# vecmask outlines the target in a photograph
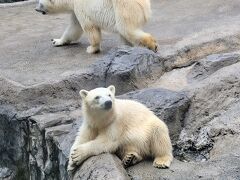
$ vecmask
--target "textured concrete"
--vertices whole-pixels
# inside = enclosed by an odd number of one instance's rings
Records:
[[[85,50],[88,45],[86,37],[81,38],[81,43],[63,47],[53,47],[49,39],[60,37],[65,28],[68,23],[68,15],[44,16],[34,11],[34,5],[25,5],[27,6],[1,8],[0,12],[1,22],[0,20],[1,27],[0,40],[1,44],[0,53],[0,75],[6,78],[28,86],[33,85],[55,79],[75,71],[79,71],[95,61],[98,57],[102,57],[112,47],[119,45],[118,36],[104,33],[102,45],[103,49],[102,54],[94,55],[87,54]],[[232,35],[235,31],[239,31],[240,17],[239,13],[240,5],[239,0],[233,0],[229,1],[221,0],[197,0],[193,1],[189,0],[152,0],[153,15],[151,21],[146,25],[145,29],[156,36],[160,45],[160,54],[167,54],[174,49],[176,50],[200,41],[206,41],[210,39],[216,39],[220,36]],[[224,50],[220,45],[219,51]]]

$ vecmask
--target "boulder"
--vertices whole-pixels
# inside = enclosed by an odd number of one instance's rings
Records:
[[[98,179],[105,180],[113,179],[120,180],[130,180],[130,178],[127,173],[123,167],[121,162],[116,156],[109,154],[100,154],[102,155],[92,157],[86,160],[83,164],[77,171],[73,178],[73,180],[79,180],[83,179],[90,180],[94,180]]]

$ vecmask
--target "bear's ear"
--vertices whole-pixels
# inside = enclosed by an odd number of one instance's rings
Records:
[[[86,98],[87,94],[88,96],[88,91],[85,90],[81,90],[79,93],[82,99]]]
[[[114,96],[115,94],[115,86],[114,85],[110,85],[108,88],[113,94]]]

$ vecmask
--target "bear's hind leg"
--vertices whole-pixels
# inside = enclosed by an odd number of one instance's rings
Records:
[[[127,146],[124,151],[124,153],[123,157],[122,162],[125,168],[129,167],[130,166],[134,165],[141,161],[143,159],[140,154],[137,150],[137,149],[132,146]]]
[[[159,51],[158,50],[158,44],[154,37],[150,34],[146,33],[139,29],[138,29],[130,31],[131,30],[125,30],[121,33],[123,37],[127,39],[127,41],[131,42],[133,44],[140,46],[145,47],[155,52]]]
[[[114,11],[115,13],[116,27],[117,31],[128,41],[134,45],[139,46],[143,46],[155,52],[157,52],[158,48],[158,46],[157,42],[151,34],[145,33],[145,32],[141,30],[141,28],[148,20],[150,16],[151,9],[150,8],[150,1],[142,0],[131,0],[133,1],[125,0],[116,0],[111,2],[113,2]]]
[[[142,32],[143,34],[139,39],[139,46],[142,46],[147,48],[155,52],[159,51],[158,50],[158,44],[154,37],[150,34]]]
[[[90,44],[90,46],[88,46],[86,51],[88,52],[86,53],[92,54],[100,52],[100,48],[101,36],[101,32],[100,28],[97,27],[93,25],[89,26],[84,27],[84,30],[87,34]]]
[[[169,168],[172,160],[172,157],[167,155],[165,156],[155,157],[153,164],[154,167],[159,168]]]
[[[172,151],[172,147],[170,138],[167,130],[163,129],[162,129],[159,127],[153,131],[152,137],[151,148],[152,156],[155,157],[153,164],[154,167],[159,168],[169,168],[170,165],[173,159]]]
[[[77,41],[80,37],[82,35],[83,31],[74,13],[71,14],[70,24],[66,29],[61,38],[59,39],[52,39],[52,42],[54,46],[60,46],[69,44],[73,41]]]

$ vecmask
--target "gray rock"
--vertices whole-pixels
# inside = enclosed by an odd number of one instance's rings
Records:
[[[236,180],[240,178],[239,170],[240,164],[240,156],[234,155],[231,155],[223,157],[214,160],[214,161],[201,162],[195,163],[197,162],[182,162],[175,159],[169,169],[157,169],[152,166],[152,162],[142,162],[134,166],[127,169],[129,176],[134,180],[157,180],[155,179],[162,180],[178,180],[187,179],[185,180],[202,179],[206,180],[213,179],[222,179],[220,180],[228,179],[232,179]]]
[[[73,180],[80,180],[84,179],[89,180],[95,180],[99,179],[104,180],[130,180],[130,179],[122,165],[120,160],[115,156],[110,154],[103,154],[101,155],[92,157],[86,160],[83,165],[79,168],[73,178]]]
[[[126,92],[134,90],[138,88],[145,88],[149,82],[160,76],[163,72],[163,62],[161,61],[159,56],[151,51],[144,48],[138,48],[134,47],[122,46],[122,47],[114,49],[106,56],[87,68],[79,72],[76,72],[64,78],[53,81],[54,82],[40,84],[36,86],[25,87],[6,79],[0,79],[0,83],[4,88],[0,90],[1,98],[0,103],[9,104],[14,104],[19,111],[23,111],[21,116],[25,116],[37,114],[38,111],[53,111],[66,110],[67,107],[76,107],[79,103],[79,91],[82,89],[87,89],[89,90],[98,87],[103,87],[112,84],[116,86],[117,90],[117,94],[122,94]]]
[[[143,48],[131,48],[122,46],[124,47],[114,50],[111,54],[112,59],[105,74],[106,86],[111,84],[115,85],[117,90],[117,94],[121,94],[138,89],[145,88],[149,82],[155,79],[160,77],[164,72],[163,60],[160,57],[160,56],[147,49]]]
[[[226,135],[231,134],[239,134],[239,119],[240,95],[240,72],[239,74],[240,63],[239,62],[220,69],[197,84],[188,88],[191,99],[191,104],[188,112],[185,119],[185,125],[184,129],[181,133],[178,143],[178,147],[183,150],[183,149],[187,150],[192,149],[190,151],[199,156],[193,157],[202,160],[211,158],[209,154],[212,148],[217,137]]]
[[[0,171],[0,178],[6,180],[10,180],[14,178],[15,176],[14,172],[8,168],[4,167],[2,168],[1,166]]]
[[[29,175],[28,166],[27,161],[28,163],[28,138],[29,140],[28,128],[26,120],[24,121],[19,121],[15,118],[16,112],[14,108],[7,106],[1,106],[0,109],[0,148],[1,146],[0,155],[0,178],[12,179],[16,178],[17,179],[22,179],[20,178],[26,179]]]
[[[70,116],[66,115],[69,113],[67,112],[63,112],[59,113],[51,113],[39,115],[31,116],[30,121],[33,121],[37,123],[40,129],[41,130],[45,130],[43,129],[48,128],[64,124],[69,124],[73,122],[73,120]]]
[[[66,168],[68,161],[68,157],[70,149],[74,141],[76,133],[79,127],[81,122],[79,118],[81,118],[81,114],[80,110],[76,109],[72,109],[72,111],[68,111],[52,113],[45,113],[41,115],[36,115],[29,118],[30,123],[30,132],[31,136],[30,141],[30,149],[31,157],[32,173],[31,177],[36,177],[36,175],[42,179],[54,179],[68,180],[68,174]],[[40,172],[40,174],[34,173],[35,172]]]
[[[215,139],[214,145],[210,153],[210,160],[213,160],[227,157],[229,156],[238,157],[240,156],[239,149],[240,149],[239,146],[240,140],[239,133],[232,134],[228,133],[230,134],[221,135],[215,138],[214,141]]]
[[[236,63],[240,61],[240,52],[230,52],[232,53],[216,54],[208,56],[204,59],[201,60],[196,63],[188,74],[188,77],[189,81],[199,81],[204,79],[220,69],[224,67],[229,66]]]

